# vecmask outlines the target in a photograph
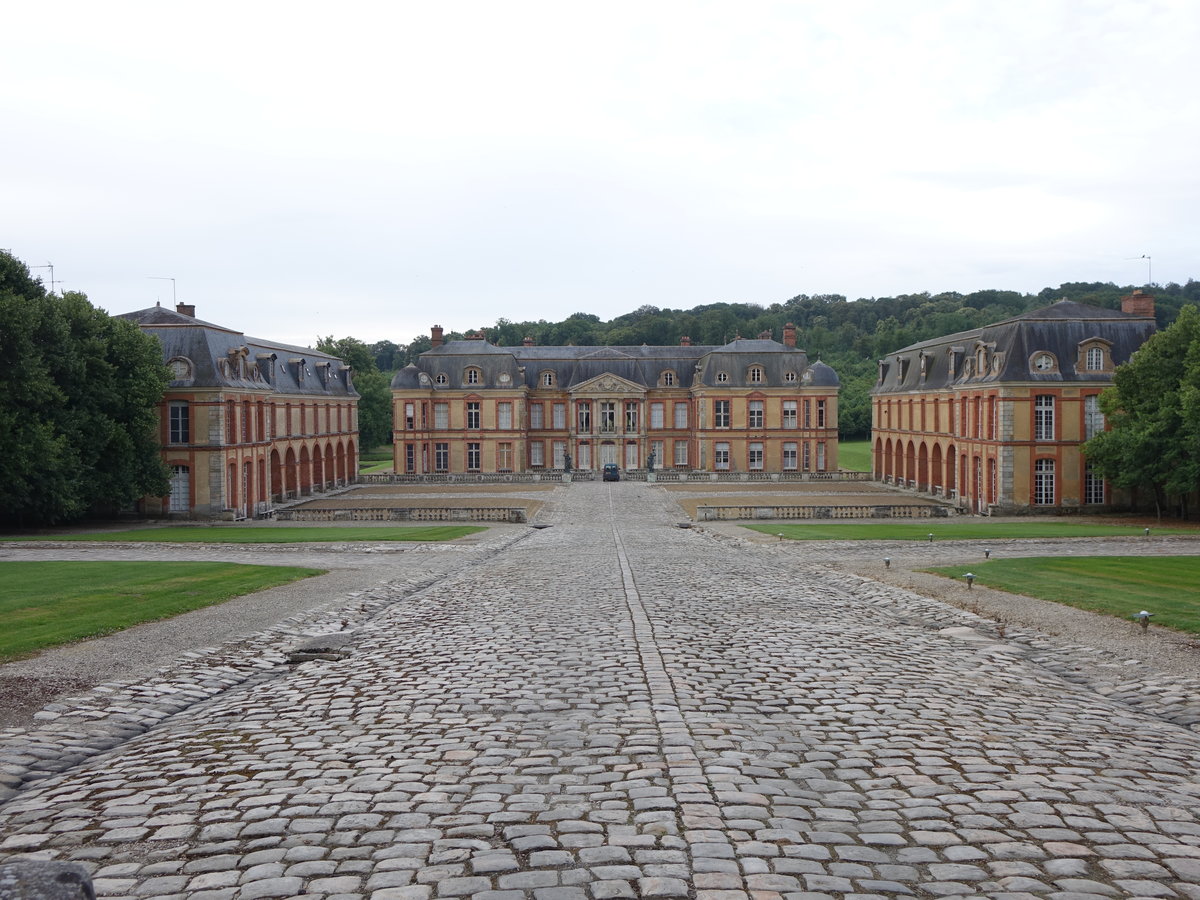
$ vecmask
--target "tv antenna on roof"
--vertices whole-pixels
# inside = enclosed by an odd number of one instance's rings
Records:
[[[176,279],[172,277],[152,276],[147,276],[147,279],[152,280],[170,280],[172,283],[172,302],[177,305],[176,290]]]
[[[1153,285],[1152,272],[1152,267],[1151,256],[1146,254],[1139,255],[1141,256],[1128,258],[1133,260],[1144,259],[1147,261],[1148,270],[1147,285]]]
[[[56,280],[54,274],[54,265],[49,262],[45,265],[39,266],[31,266],[28,268],[33,269],[48,268],[50,271],[50,293],[53,294],[55,289],[55,284],[61,284],[62,282]]]

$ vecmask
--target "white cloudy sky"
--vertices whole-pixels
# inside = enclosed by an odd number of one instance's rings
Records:
[[[1197,212],[1200,208],[1200,5],[1193,0],[1090,2],[1086,0],[823,0],[819,2],[477,2],[132,4],[43,0],[7,8],[0,61],[0,243],[33,266],[53,262],[57,278],[113,313],[171,302],[171,287],[204,318],[256,335],[303,344],[325,334],[407,342],[435,322],[459,330],[492,324],[497,318],[557,320],[579,310],[609,318],[647,304],[677,308],[718,301],[779,302],[802,292],[878,296],[923,290],[1038,289],[1068,281],[1145,282],[1149,254],[1157,283],[1197,277]]]

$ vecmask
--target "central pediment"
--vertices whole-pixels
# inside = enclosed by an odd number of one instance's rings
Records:
[[[574,386],[571,391],[572,395],[587,394],[591,395],[634,394],[646,394],[645,386],[609,372],[606,372],[582,382]]]

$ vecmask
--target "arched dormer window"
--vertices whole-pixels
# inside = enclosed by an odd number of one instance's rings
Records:
[[[672,370],[664,370],[660,375],[659,381],[661,386],[666,387],[673,387],[676,383],[676,373]]]
[[[717,383],[723,384],[728,382],[729,377],[726,372],[717,372],[716,379]]]
[[[790,384],[794,384],[797,380],[797,375],[795,371],[789,371],[785,372],[783,377],[785,382]]]
[[[763,380],[763,368],[758,365],[751,365],[747,372],[747,381],[751,384],[762,384]]]
[[[191,360],[185,357],[177,356],[169,360],[167,364],[172,374],[173,381],[185,381],[193,378],[193,366]]]
[[[1076,365],[1076,371],[1099,372],[1106,372],[1111,371],[1113,367],[1111,359],[1111,343],[1101,338],[1091,338],[1080,343]]]
[[[477,367],[471,366],[464,369],[464,376],[463,380],[466,385],[478,385],[482,383],[482,371]]]
[[[437,385],[445,385],[448,383],[448,379],[445,373],[438,373],[434,380]]]
[[[539,386],[543,388],[552,388],[555,386],[556,382],[555,374],[553,370],[547,370],[539,373]]]

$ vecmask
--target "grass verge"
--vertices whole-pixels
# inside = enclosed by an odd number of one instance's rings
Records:
[[[246,526],[175,526],[107,532],[22,536],[7,536],[0,540],[33,541],[63,541],[257,544],[425,541],[448,541],[486,530],[484,526],[441,526],[392,527],[386,526],[310,527]]]
[[[963,522],[941,519],[916,522],[904,521],[875,524],[843,523],[795,524],[747,524],[742,527],[772,535],[782,534],[788,540],[900,540],[927,541],[931,532],[936,540],[1001,539],[1025,539],[1069,537],[1144,536],[1144,529],[1140,526],[1110,525],[1086,523],[1041,522],[1036,520],[1013,522],[968,521]],[[1183,534],[1200,535],[1196,529],[1170,528],[1153,528],[1152,535]]]
[[[110,562],[0,561],[0,653],[0,660],[23,656],[45,648],[123,630],[139,623],[167,618],[261,590],[323,573],[320,569],[202,562]]]
[[[859,472],[869,472],[871,468],[871,442],[867,440],[838,442],[838,465],[840,469]]]
[[[992,560],[964,566],[930,568],[923,571],[960,579],[968,570],[976,576],[975,584],[1067,605],[1127,620],[1143,609],[1154,613],[1152,623],[1188,633],[1200,633],[1200,557],[1051,557]]]

